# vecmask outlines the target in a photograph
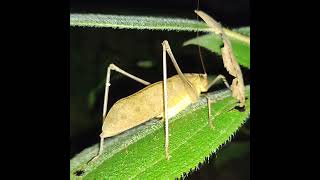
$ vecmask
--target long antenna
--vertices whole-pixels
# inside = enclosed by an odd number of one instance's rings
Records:
[[[204,73],[205,74],[207,74],[206,71],[203,60],[200,46],[198,44],[198,50],[201,62]],[[197,0],[197,10],[199,10],[199,1],[201,0]],[[199,35],[199,32],[197,29],[197,39]],[[198,15],[196,15],[197,19],[198,20],[199,20],[198,17],[199,19]]]

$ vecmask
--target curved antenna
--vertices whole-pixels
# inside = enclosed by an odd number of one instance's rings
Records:
[[[200,58],[202,66],[204,73],[205,74],[207,74],[206,71],[203,60],[200,46],[198,44],[198,51]],[[197,0],[197,10],[199,10],[199,1],[201,0]],[[197,29],[197,39],[199,35],[199,32]],[[197,16],[196,14],[197,20],[198,22],[199,19],[198,14]]]

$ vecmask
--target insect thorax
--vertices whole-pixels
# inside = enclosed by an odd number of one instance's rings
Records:
[[[201,92],[207,92],[208,88],[207,90],[208,84],[207,75],[205,74],[189,73],[185,73],[184,75],[193,86],[196,90],[198,95],[200,95]]]

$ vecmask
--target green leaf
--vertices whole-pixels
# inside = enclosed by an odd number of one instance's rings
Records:
[[[93,27],[98,28],[98,27],[126,29],[153,30],[179,31],[202,32],[211,32],[207,25],[203,22],[195,20],[189,19],[166,17],[137,16],[112,15],[93,14],[70,14],[70,26],[87,27]],[[234,53],[239,63],[245,67],[250,68],[250,38],[242,34],[250,34],[250,27],[244,27],[233,31],[223,28],[227,36],[231,39],[231,43],[234,50]],[[221,54],[220,49],[222,43],[219,36],[213,34],[209,35],[206,35],[186,41],[184,45],[194,44],[195,45],[199,45],[219,54]]]
[[[135,16],[115,15],[93,14],[70,14],[70,26],[75,27],[91,27],[100,28],[104,27],[105,28],[132,29],[147,30],[178,31],[201,32],[211,32],[209,27],[204,22],[191,19],[180,18],[172,17],[163,17],[141,16]],[[236,34],[228,29],[224,28],[226,35],[227,35],[236,39],[243,40],[243,36]]]
[[[94,27],[107,27],[123,29],[137,29],[144,30],[142,29],[152,30],[160,30],[191,31],[197,31],[210,32],[206,24],[202,22],[194,20],[179,18],[160,17],[140,16],[134,16],[114,15],[92,14],[70,14],[70,26]]]
[[[170,160],[165,160],[164,149],[164,134],[163,123],[156,120],[150,120],[145,124],[129,130],[117,136],[110,138],[105,141],[104,153],[94,162],[87,164],[90,159],[95,156],[98,151],[98,144],[92,146],[84,150],[72,159],[70,165],[70,179],[82,178],[87,179],[170,179],[181,176],[186,173],[197,168],[198,164],[204,162],[206,157],[217,151],[222,145],[231,140],[232,137],[242,125],[249,118],[250,112],[250,86],[246,86],[246,93],[247,98],[246,106],[246,110],[241,112],[234,108],[237,104],[236,100],[232,97],[229,89],[207,94],[217,102],[212,103],[212,113],[214,125],[213,129],[209,128],[208,121],[208,110],[205,97],[201,97],[198,102],[194,103],[170,120],[169,130],[170,132]],[[82,176],[75,176],[77,174]]]
[[[250,69],[250,38],[248,43],[248,41],[245,37],[235,32],[231,31],[229,31],[229,35],[234,55],[238,61],[239,64],[245,67]],[[198,45],[207,49],[219,55],[221,55],[221,46],[223,45],[222,41],[220,37],[214,33],[210,33],[210,34],[203,35],[196,38],[191,39],[183,43],[184,46],[189,45]]]
[[[246,36],[250,37],[250,27],[242,27],[240,28],[236,28],[232,30],[236,32],[237,32]]]

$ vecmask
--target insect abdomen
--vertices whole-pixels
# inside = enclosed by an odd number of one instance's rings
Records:
[[[162,118],[163,110],[163,86],[162,81],[152,84],[136,93],[125,98],[121,99],[114,104],[108,113],[104,122],[102,129],[101,137],[110,137],[118,134],[131,128],[141,124],[147,121],[152,118],[156,117],[160,115]],[[168,89],[168,114],[169,118],[175,115],[179,112],[187,107],[192,101],[187,92],[181,79],[177,75],[168,79],[167,85]]]

